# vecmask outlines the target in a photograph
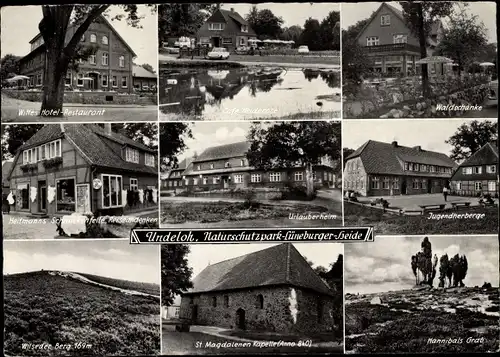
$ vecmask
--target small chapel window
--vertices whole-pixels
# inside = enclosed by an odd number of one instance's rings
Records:
[[[212,305],[213,307],[217,307],[217,298],[214,296],[212,299]]]
[[[259,294],[257,297],[256,307],[259,309],[263,309],[264,307],[264,299],[262,294]]]
[[[229,299],[228,295],[225,295],[224,298],[224,307],[229,307]]]

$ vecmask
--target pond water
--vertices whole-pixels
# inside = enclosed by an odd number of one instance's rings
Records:
[[[256,67],[252,68],[202,69],[196,68],[164,68],[160,75],[160,88],[159,92],[160,108],[160,118],[164,120],[227,120],[280,119],[336,118],[340,116],[341,104],[340,71],[328,69],[289,69],[274,67]]]

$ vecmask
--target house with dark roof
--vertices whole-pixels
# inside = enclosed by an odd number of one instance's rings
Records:
[[[223,47],[231,51],[240,46],[249,46],[249,39],[256,39],[256,34],[247,21],[238,13],[232,8],[230,11],[219,8],[210,16],[200,28],[197,33],[197,42],[203,45],[209,45],[213,47]]]
[[[80,43],[83,48],[92,48],[96,51],[86,59],[79,62],[77,70],[69,69],[66,74],[65,85],[67,89],[82,90],[93,90],[110,91],[131,93],[133,89],[133,58],[137,56],[134,51],[104,16],[99,16],[89,27],[81,39]],[[43,88],[43,74],[45,66],[45,45],[41,32],[30,41],[31,51],[20,60],[20,74],[30,77],[28,87]],[[77,28],[70,23],[65,40],[68,44]]]
[[[367,23],[357,36],[357,43],[364,48],[372,63],[371,68],[375,71],[385,74],[396,73],[408,74],[409,72],[416,73],[420,70],[420,66],[415,64],[420,58],[420,52],[419,39],[412,33],[403,16],[402,11],[386,3],[382,3],[378,9],[372,14]],[[427,50],[427,56],[431,56],[443,36],[443,26],[441,20],[437,20],[432,24],[430,33],[426,40]],[[438,74],[444,71],[441,64],[428,64],[428,70],[430,74]]]
[[[247,140],[233,143],[209,147],[191,161],[181,175],[184,181],[183,186],[189,190],[200,190],[223,189],[254,187],[283,187],[287,185],[306,186],[306,177],[305,168],[299,164],[286,168],[276,168],[269,170],[258,169],[250,165],[246,156],[251,144]],[[313,166],[313,177],[315,187],[335,187],[335,162],[325,157]]]
[[[291,243],[286,243],[207,266],[193,279],[193,287],[181,295],[180,317],[191,320],[193,324],[217,326],[236,329],[270,331],[282,333],[310,333],[332,331],[333,326],[343,322],[333,320],[334,297],[337,292],[319,277],[306,260]]]
[[[460,165],[451,178],[451,188],[452,192],[458,195],[473,196],[478,196],[483,193],[488,193],[494,196],[498,196],[499,179],[498,172],[498,147],[496,142],[489,142],[474,153]]]
[[[132,76],[133,78],[133,85],[136,90],[155,90],[157,87],[158,78],[156,74],[153,73],[141,66],[133,64],[132,68],[133,70]]]
[[[95,124],[47,124],[20,147],[14,159],[12,168],[9,174],[10,186],[16,197],[14,210],[34,214],[67,214],[75,212],[89,212],[105,214],[120,214],[126,211],[143,209],[157,206],[158,167],[157,162],[157,151],[112,130],[110,124],[105,124],[104,128]]]
[[[457,164],[445,154],[424,149],[420,146],[408,147],[399,145],[397,141],[390,143],[369,140],[347,157],[343,177],[345,190],[352,190],[364,196],[408,195],[432,193],[441,193],[444,187],[449,187],[449,181]]]

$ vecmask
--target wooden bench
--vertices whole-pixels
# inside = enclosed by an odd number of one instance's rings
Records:
[[[463,202],[452,202],[451,204],[454,209],[457,209],[461,207],[469,207],[471,203],[472,202],[465,201]]]
[[[437,211],[441,211],[445,209],[446,204],[433,204],[431,205],[422,205],[418,206],[422,209],[422,214],[425,214],[426,212]]]

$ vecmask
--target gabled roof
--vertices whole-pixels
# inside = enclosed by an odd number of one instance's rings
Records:
[[[367,173],[372,174],[412,175],[421,176],[423,172],[404,171],[403,162],[407,162],[455,168],[457,164],[446,155],[438,152],[430,151],[415,147],[411,147],[401,146],[396,143],[397,147],[391,143],[380,142],[372,140],[368,141],[346,158],[349,160],[356,157],[360,157]],[[450,176],[449,174],[425,172],[425,176]]]
[[[192,287],[186,294],[222,291],[240,289],[248,289],[269,286],[284,285],[313,290],[320,294],[333,295],[333,291],[314,271],[306,260],[291,243],[283,243],[272,247],[214,264],[208,266],[194,278]]]
[[[229,22],[230,20],[231,19],[235,21],[241,25],[245,25],[249,26],[249,24],[238,12],[229,10],[221,9],[219,9],[219,10],[227,21]]]
[[[358,34],[356,37],[356,40],[361,36],[366,29],[372,22],[377,15],[383,7],[386,7],[404,23],[406,23],[406,20],[404,19],[403,12],[400,10],[389,4],[385,2],[383,2],[376,11],[373,12],[368,21],[363,28]],[[431,30],[430,35],[437,35],[438,29],[442,26],[442,22],[438,19],[439,20],[435,20],[431,26]]]
[[[137,65],[134,64],[133,67],[133,77],[149,78],[153,78],[156,79],[157,77],[157,75],[145,69],[144,67]]]
[[[196,163],[204,161],[225,159],[234,157],[238,157],[245,156],[250,147],[250,143],[247,141],[243,141],[234,143],[216,146],[211,147],[204,150],[197,158],[193,160],[193,163]]]
[[[118,133],[106,134],[102,128],[95,124],[47,124],[42,128],[21,147],[18,151],[18,155],[23,150],[40,145],[44,143],[64,137],[74,144],[89,164],[98,166],[156,175],[157,175],[157,168],[125,161],[122,157],[120,153],[114,151],[103,139],[104,138],[115,141],[123,146],[125,145],[134,147],[151,153],[156,154],[157,152]]]
[[[473,166],[492,165],[498,165],[498,147],[496,142],[490,142],[484,145],[461,164],[455,173],[452,178],[453,181],[464,180],[473,180],[490,179],[494,179],[497,175],[497,173],[489,173],[483,169],[481,174],[465,175],[460,168]]]

